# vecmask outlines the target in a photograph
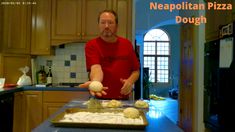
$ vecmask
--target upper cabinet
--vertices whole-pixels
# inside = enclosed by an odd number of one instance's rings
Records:
[[[98,13],[103,10],[106,9],[111,9],[111,0],[58,0],[53,0],[52,9],[52,30],[51,34],[52,38],[52,45],[58,45],[63,43],[74,42],[85,42],[92,38],[96,37],[99,33],[97,25],[98,24],[97,19]]]
[[[102,10],[107,9],[111,9],[115,10],[118,14],[119,20],[119,28],[118,35],[129,38],[131,41],[132,21],[132,4],[131,0],[52,0],[52,32],[51,30],[52,45],[59,45],[64,43],[73,42],[86,42],[91,39],[96,37],[99,35],[98,22],[98,15]]]
[[[235,20],[235,7],[234,9],[235,5],[235,1],[233,0],[232,1],[232,8],[233,6],[232,12],[232,16],[234,22]]]
[[[31,40],[31,55],[49,55],[55,53],[53,52],[54,50],[52,46],[51,48],[51,33],[50,35],[51,27],[51,7],[52,1],[50,0],[34,0],[35,3],[36,1],[36,5],[32,5],[32,21]]]
[[[1,19],[3,22],[3,41],[2,52],[5,53],[11,53],[30,54],[30,37],[31,13],[31,6],[24,5],[20,4],[22,5],[14,5],[8,6],[0,5],[1,6],[3,6],[3,19]],[[21,2],[24,2],[26,0],[21,0]]]
[[[232,12],[235,12],[231,10],[222,10],[224,11],[218,10],[206,10],[206,14],[207,22],[205,26],[205,31],[206,37],[205,35],[206,41],[211,41],[219,38],[219,30],[220,26],[228,24],[232,22],[233,21],[233,17]],[[219,0],[221,4],[222,3],[226,3],[233,4],[234,7],[235,2],[233,2],[230,0],[225,1],[221,0]]]
[[[128,39],[131,41],[132,41],[132,0],[113,0],[113,9],[118,15],[118,33],[117,33],[118,35]]]
[[[2,31],[3,27],[3,20],[2,22],[3,18],[2,8],[3,9],[2,7],[4,6],[0,6],[0,54],[2,51],[2,44],[3,46],[2,42],[3,43],[2,39],[3,35],[2,36],[3,33],[3,29]]]
[[[51,33],[52,45],[56,45],[69,42],[76,41],[80,39],[81,33],[81,15],[82,1],[80,0],[53,0],[52,9],[52,29]]]
[[[98,16],[101,11],[105,9],[111,9],[115,10],[118,14],[119,20],[118,35],[132,40],[132,0],[34,0],[34,4],[26,5],[22,4],[16,5],[0,6],[0,14],[1,19],[0,24],[0,32],[2,32],[0,36],[0,43],[2,43],[0,47],[0,51],[4,54],[18,54],[45,55],[49,55],[53,54],[54,48],[52,47],[62,44],[74,42],[86,42],[91,39],[96,37],[99,35],[98,22]],[[20,0],[16,2],[22,3],[26,1]]]

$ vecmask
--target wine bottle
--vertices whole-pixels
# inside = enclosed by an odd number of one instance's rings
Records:
[[[47,74],[47,84],[52,84],[52,74],[51,67],[49,67],[49,70]]]
[[[41,65],[40,68],[40,69],[37,73],[37,82],[38,84],[42,84],[46,83],[46,73],[44,68],[45,67]]]

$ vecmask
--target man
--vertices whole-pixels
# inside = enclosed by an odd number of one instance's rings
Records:
[[[102,91],[98,92],[90,91],[91,94],[99,98],[106,99],[128,99],[129,95],[132,91],[133,85],[139,77],[139,62],[136,56],[132,45],[130,41],[116,35],[118,26],[118,19],[117,15],[114,11],[110,10],[105,10],[100,13],[98,19],[98,23],[100,32],[100,36],[86,43],[85,49],[86,63],[87,70],[89,74],[90,81],[86,82],[83,84],[79,85],[79,87],[87,88],[92,81],[100,81],[104,86]]]

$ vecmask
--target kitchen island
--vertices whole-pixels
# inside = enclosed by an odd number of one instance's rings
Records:
[[[18,132],[25,132],[32,131],[32,129],[36,127],[67,103],[73,99],[78,99],[85,100],[89,99],[90,95],[88,90],[83,88],[79,88],[63,86],[40,87],[30,86],[26,86],[22,87],[18,86],[16,87],[12,87],[4,88],[0,89],[0,94],[1,102],[5,102],[1,106],[1,117],[0,121],[2,125],[0,125],[0,131],[2,130],[7,132],[9,131]],[[7,118],[7,123],[6,121]]]
[[[114,132],[118,131],[122,132],[126,131],[131,132],[129,131],[140,132],[144,131],[151,132],[157,131],[162,132],[183,132],[183,130],[181,129],[169,119],[160,111],[158,110],[157,106],[154,106],[152,101],[154,101],[155,100],[150,100],[149,103],[149,108],[148,110],[144,110],[148,123],[148,124],[145,129],[131,129],[133,128],[127,129],[123,129],[115,128],[117,129],[105,128],[92,128],[66,127],[62,127],[54,126],[51,122],[52,119],[57,115],[63,112],[64,112],[65,109],[72,108],[77,108],[75,107],[83,108],[87,106],[84,106],[84,101],[77,99],[71,101],[58,110],[56,113],[51,116],[41,124],[32,131],[35,132],[70,132],[77,131],[96,132],[103,132],[105,131],[110,132]],[[126,101],[126,103],[133,104],[133,101]]]

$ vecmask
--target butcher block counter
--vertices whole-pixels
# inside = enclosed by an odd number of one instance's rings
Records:
[[[128,132],[132,131],[135,132],[140,132],[144,131],[149,132],[157,131],[162,132],[183,132],[183,130],[181,129],[169,119],[162,113],[158,110],[157,106],[154,106],[152,100],[148,101],[149,105],[149,109],[142,109],[142,110],[146,116],[146,117],[148,124],[144,129],[135,129],[129,128],[121,129],[117,127],[118,128],[110,128],[84,127],[77,127],[79,126],[73,127],[54,126],[51,121],[53,119],[62,113],[67,109],[76,108],[87,108],[84,106],[85,102],[79,99],[75,99],[66,104],[55,113],[52,115],[46,120],[32,131],[35,132],[74,132],[78,131],[95,132]],[[134,103],[134,101],[128,101],[122,101],[126,104],[130,104],[130,105]]]

